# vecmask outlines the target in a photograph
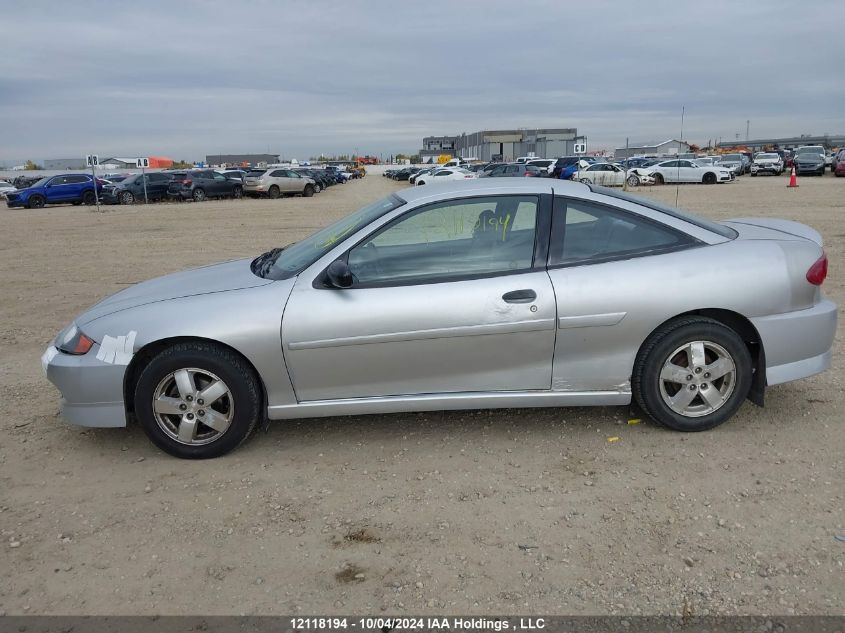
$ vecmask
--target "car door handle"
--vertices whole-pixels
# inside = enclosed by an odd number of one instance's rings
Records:
[[[508,292],[501,296],[505,302],[512,303],[528,303],[536,300],[537,296],[536,292],[531,289],[521,289]]]

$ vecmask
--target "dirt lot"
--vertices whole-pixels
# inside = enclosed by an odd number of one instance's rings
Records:
[[[251,255],[296,238],[399,186],[374,174],[308,199],[192,203],[109,209],[101,214],[80,207],[0,211],[0,563],[0,613],[94,614],[383,613],[692,613],[769,614],[845,612],[845,543],[834,538],[845,535],[845,444],[842,329],[832,370],[816,378],[770,389],[765,410],[747,403],[733,421],[712,432],[693,435],[671,433],[648,423],[629,425],[627,408],[514,410],[339,418],[274,424],[227,458],[204,462],[179,461],[154,449],[139,429],[87,430],[67,426],[58,416],[58,393],[42,376],[39,358],[48,341],[80,311],[102,297],[139,280],[201,264]],[[845,304],[842,212],[845,179],[803,178],[797,191],[787,191],[785,178],[743,178],[731,185],[680,187],[679,205],[714,218],[769,214],[809,223],[825,234],[832,272],[824,288],[840,305]],[[644,192],[674,203],[674,186]]]

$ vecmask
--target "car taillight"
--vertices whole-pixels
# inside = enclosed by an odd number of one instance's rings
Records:
[[[826,278],[828,271],[828,259],[824,251],[821,256],[807,271],[806,276],[807,281],[812,284],[818,286],[822,284]]]

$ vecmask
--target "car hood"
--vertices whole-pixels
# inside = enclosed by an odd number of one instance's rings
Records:
[[[78,317],[76,321],[80,326],[112,313],[151,303],[184,297],[266,285],[274,280],[261,278],[253,274],[250,268],[251,259],[242,259],[171,274],[136,284],[105,298]]]

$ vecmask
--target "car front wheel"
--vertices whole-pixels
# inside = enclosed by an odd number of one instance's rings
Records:
[[[737,333],[720,322],[705,317],[686,317],[669,322],[649,337],[638,354],[632,378],[632,392],[639,406],[655,421],[674,430],[690,432],[709,430],[728,420],[739,408],[749,392],[752,375],[751,353]]]
[[[262,417],[262,397],[258,378],[245,360],[226,348],[203,342],[188,342],[173,345],[156,355],[142,371],[136,386],[134,400],[136,414],[145,432],[153,443],[166,452],[177,457],[192,459],[212,458],[226,454],[246,440]]]
[[[33,195],[28,198],[27,207],[31,209],[42,208],[45,206],[45,200],[43,196],[37,195]]]

